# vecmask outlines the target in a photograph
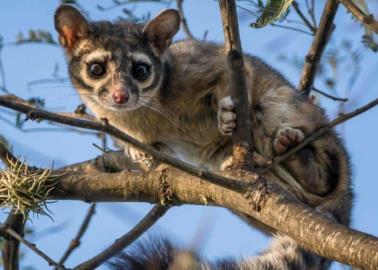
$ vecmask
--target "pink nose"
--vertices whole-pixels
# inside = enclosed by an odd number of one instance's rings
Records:
[[[117,104],[123,104],[127,103],[128,99],[129,99],[129,95],[127,91],[127,90],[125,91],[116,91],[114,92],[112,98],[113,96],[113,101]]]

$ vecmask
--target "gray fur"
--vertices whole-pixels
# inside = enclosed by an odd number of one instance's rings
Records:
[[[108,264],[112,270],[316,270],[328,268],[329,262],[316,256],[309,252],[300,248],[291,238],[284,236],[278,236],[274,239],[270,248],[258,256],[250,258],[225,258],[214,261],[209,261],[203,258],[191,250],[182,249],[175,246],[166,239],[154,239],[144,242],[140,242],[131,247],[130,251],[121,253],[113,260]]]
[[[229,164],[232,153],[232,142],[230,136],[225,136],[218,130],[219,102],[230,94],[228,90],[228,80],[223,47],[212,43],[186,40],[174,43],[164,51],[177,29],[176,12],[171,10],[163,13],[150,23],[153,27],[146,30],[146,26],[121,22],[116,23],[106,22],[88,23],[80,19],[80,25],[74,25],[69,16],[58,18],[69,8],[65,7],[58,10],[55,20],[62,44],[66,50],[71,80],[85,103],[98,118],[107,118],[110,123],[142,142],[156,147],[160,150],[197,166],[214,170],[221,170],[225,164]],[[275,70],[256,57],[245,55],[245,64],[248,93],[252,101],[250,114],[254,129],[253,138],[258,152],[268,159],[273,157],[284,148],[316,130],[327,122],[324,111],[306,98]],[[352,202],[352,196],[348,158],[342,143],[334,131],[330,131],[269,172],[265,176],[275,182],[307,204],[313,207],[319,207],[330,213],[342,224],[349,225]],[[240,266],[226,267],[220,269],[323,269],[320,265],[321,259],[310,254],[297,246],[295,242],[285,237],[277,236],[269,250],[252,262],[242,261]],[[90,79],[86,74],[88,57],[104,57],[110,73],[101,81]],[[149,82],[144,84],[134,79],[130,71],[136,56],[141,57],[151,63],[152,76]],[[130,100],[121,106],[114,106],[109,98],[114,90],[114,85],[124,84],[130,95]],[[298,134],[297,139],[282,138],[282,132],[286,129]],[[125,152],[133,156],[144,156],[130,146],[124,144]],[[170,16],[175,26],[159,25],[160,21],[168,21],[160,16]],[[71,35],[75,29],[89,29],[76,35]],[[271,233],[270,229],[256,222],[256,226]],[[70,33],[64,26],[74,27]],[[147,269],[130,267],[125,269]],[[71,13],[80,17],[75,11]],[[159,36],[157,40],[150,38]],[[67,46],[68,39],[71,46]]]

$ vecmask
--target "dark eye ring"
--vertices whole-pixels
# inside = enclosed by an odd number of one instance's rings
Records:
[[[149,65],[145,63],[134,63],[131,71],[133,77],[140,81],[143,81],[147,79],[150,74],[150,65]]]
[[[105,63],[95,62],[94,63],[90,63],[88,66],[88,72],[92,77],[97,78],[102,77],[106,72],[106,68],[104,64]]]

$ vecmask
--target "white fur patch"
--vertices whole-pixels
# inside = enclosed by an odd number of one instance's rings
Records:
[[[111,53],[108,51],[100,49],[97,49],[88,54],[84,57],[84,62],[86,63],[90,63],[96,61],[100,61],[102,62],[111,57]]]
[[[99,89],[104,83],[107,80],[112,77],[112,73],[113,75],[115,69],[111,62],[107,65],[107,72],[104,77],[97,79],[95,79],[89,76],[88,73],[86,65],[89,63],[98,61],[99,62],[103,62],[111,57],[111,53],[108,51],[100,49],[98,49],[84,56],[83,59],[82,65],[83,65],[80,70],[80,74],[83,79],[85,83],[91,86],[95,89]]]
[[[130,53],[130,57],[131,57],[133,61],[138,62],[146,63],[147,64],[152,65],[152,61],[150,59],[146,54],[137,52],[135,53]]]

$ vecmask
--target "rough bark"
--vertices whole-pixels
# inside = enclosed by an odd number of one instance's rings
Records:
[[[229,88],[234,105],[236,115],[237,123],[233,136],[233,160],[236,165],[247,165],[251,166],[253,145],[252,144],[252,132],[249,104],[253,101],[248,101],[248,93],[247,93],[243,53],[240,39],[235,1],[233,0],[220,0],[219,2],[221,13],[224,33],[226,61],[227,63],[227,70],[229,81]]]
[[[64,199],[91,201],[127,201],[156,203],[167,202],[172,205],[190,204],[220,206],[246,214],[282,233],[289,235],[304,247],[322,256],[364,269],[378,269],[378,238],[354,230],[333,222],[290,196],[285,192],[261,178],[253,184],[258,188],[251,189],[250,193],[243,194],[215,185],[171,167],[166,167],[152,172],[131,172],[125,171],[120,173],[80,172],[68,172],[60,178],[56,188],[50,193],[50,198],[56,200],[66,200]],[[263,197],[258,210],[251,204],[251,200],[258,200]]]
[[[194,167],[156,151],[107,124],[71,118],[41,110],[10,100],[5,97],[0,97],[0,105],[25,113],[32,119],[46,119],[78,127],[82,127],[105,132],[131,144],[154,156],[161,161],[185,171],[181,172],[176,169],[165,169],[148,174],[136,171],[128,171],[120,173],[102,173],[78,170],[74,172],[69,171],[61,178],[57,188],[52,191],[51,198],[56,199],[73,199],[89,201],[132,201],[155,202],[170,202],[178,204],[205,204],[223,206],[238,212],[242,212],[278,231],[294,238],[298,243],[322,256],[366,269],[376,269],[378,265],[378,240],[371,236],[351,230],[343,226],[332,222],[298,201],[278,186],[254,174],[242,172],[235,178],[231,178]],[[82,164],[77,166],[86,166]]]

